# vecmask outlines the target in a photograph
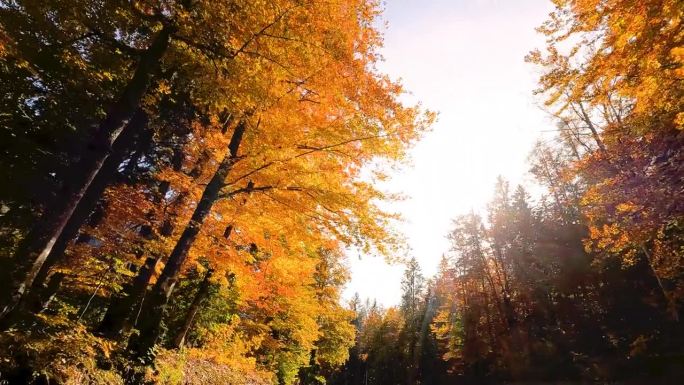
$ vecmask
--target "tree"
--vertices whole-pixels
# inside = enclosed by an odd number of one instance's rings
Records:
[[[678,204],[680,179],[682,94],[681,19],[681,8],[673,1],[610,1],[603,4],[596,1],[562,1],[556,3],[556,10],[539,30],[548,37],[546,52],[534,51],[527,58],[544,69],[538,92],[544,95],[547,105],[554,107],[556,116],[575,136],[575,142],[580,142],[579,135],[587,132],[592,141],[573,166],[567,168],[567,179],[581,179],[587,187],[582,196],[582,207],[590,228],[588,246],[605,257],[619,255],[625,264],[633,264],[639,259],[645,260],[665,299],[672,318],[677,320],[681,292],[676,271],[681,271],[676,250],[680,242],[676,229],[681,221],[682,211]],[[567,42],[569,50],[560,49]]]
[[[399,160],[407,147],[431,119],[431,115],[422,116],[418,110],[404,107],[396,100],[400,88],[379,77],[366,66],[358,62],[357,57],[373,60],[372,52],[349,51],[344,42],[335,42],[332,48],[341,54],[332,58],[326,50],[324,57],[330,70],[322,72],[317,69],[302,82],[291,83],[291,70],[284,73],[279,66],[265,69],[266,73],[284,77],[277,87],[282,90],[253,112],[252,127],[244,138],[250,158],[239,156],[235,153],[224,159],[204,191],[186,230],[177,242],[153,291],[152,298],[145,306],[153,310],[149,320],[142,320],[141,331],[146,340],[140,342],[138,350],[143,354],[152,346],[158,334],[157,328],[173,286],[205,220],[218,201],[241,191],[235,186],[249,178],[254,182],[254,189],[288,211],[295,210],[313,220],[318,231],[330,232],[343,242],[387,253],[394,240],[384,225],[393,217],[384,213],[375,206],[373,199],[382,199],[383,195],[369,184],[357,180],[361,164],[377,157]],[[366,26],[360,24],[346,32],[345,38],[349,41],[357,38],[354,28],[365,30]],[[314,102],[302,99],[301,91],[316,98]],[[233,143],[240,143],[242,136],[236,128],[234,137]],[[336,29],[337,14],[332,13],[330,22]],[[348,73],[348,77],[333,76],[340,71]],[[371,51],[374,46],[358,48]],[[291,133],[282,137],[282,129]],[[299,70],[303,73],[308,67]]]
[[[26,186],[48,180],[43,191],[34,191],[31,198],[10,190],[0,198],[12,214],[2,220],[3,249],[14,255],[1,261],[14,272],[8,286],[31,286],[32,294],[56,299],[37,316],[31,307],[14,307],[27,296],[9,294],[6,310],[23,309],[14,326],[20,336],[31,336],[30,325],[45,322],[49,335],[76,335],[79,341],[96,340],[113,355],[130,359],[123,346],[104,340],[139,335],[130,345],[141,352],[160,351],[160,377],[173,357],[187,357],[186,376],[198,360],[274,375],[283,383],[291,383],[306,372],[316,377],[330,372],[344,360],[352,337],[351,314],[337,304],[339,286],[345,277],[335,263],[344,245],[389,257],[400,244],[391,227],[396,216],[380,209],[380,200],[392,199],[361,178],[366,165],[399,162],[432,120],[432,114],[399,102],[403,89],[375,69],[381,39],[372,22],[379,11],[374,1],[293,2],[288,0],[275,2],[120,2],[102,5],[83,0],[64,4],[12,2],[0,9],[2,76],[10,81],[9,96],[2,99],[2,125],[14,131],[33,120],[40,122],[10,143],[45,137],[49,145],[28,147],[37,154],[24,161],[12,149],[0,158]],[[202,285],[204,268],[215,272]],[[101,335],[89,333],[99,322]],[[41,233],[49,234],[54,244],[47,243]],[[46,279],[51,284],[44,294],[41,290]],[[163,333],[170,328],[180,329],[183,333]]]
[[[401,282],[402,296],[400,309],[404,320],[404,324],[402,332],[407,350],[407,381],[409,384],[415,381],[417,375],[419,359],[419,341],[421,334],[421,327],[423,319],[422,304],[425,292],[425,283],[421,271],[420,266],[415,258],[411,258],[408,262]]]

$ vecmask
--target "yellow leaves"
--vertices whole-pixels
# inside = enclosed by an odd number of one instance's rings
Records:
[[[373,22],[380,9],[377,1],[350,0],[313,1],[267,0],[195,1],[189,10],[180,2],[167,2],[160,9],[147,2],[86,2],[88,13],[77,7],[34,4],[39,8],[63,8],[69,12],[36,12],[36,24],[48,23],[50,27],[32,34],[10,31],[12,37],[39,41],[31,47],[45,46],[40,60],[16,60],[13,68],[44,72],[26,81],[46,94],[47,105],[64,83],[79,83],[63,90],[76,101],[92,99],[92,105],[60,104],[55,111],[65,112],[86,128],[98,119],[90,110],[105,111],[110,101],[119,97],[132,77],[140,56],[133,51],[147,48],[152,37],[162,27],[157,18],[169,18],[179,25],[140,106],[149,114],[150,137],[138,134],[115,171],[92,226],[84,226],[79,241],[68,249],[69,291],[103,296],[99,285],[104,282],[107,297],[135,278],[133,268],[149,257],[165,259],[172,251],[224,155],[236,122],[226,123],[224,112],[249,121],[250,126],[222,190],[222,198],[211,208],[185,260],[177,289],[191,283],[189,269],[200,275],[206,266],[216,269],[218,297],[230,295],[230,309],[241,316],[225,317],[201,331],[203,347],[159,356],[169,383],[181,379],[195,365],[205,368],[207,362],[254,371],[258,365],[281,365],[296,375],[299,367],[308,365],[311,351],[317,349],[317,360],[331,366],[342,364],[355,337],[350,314],[338,305],[340,285],[346,278],[338,271],[319,287],[317,266],[324,257],[317,253],[323,249],[338,252],[346,243],[387,254],[400,242],[388,228],[394,216],[381,210],[379,202],[388,198],[371,184],[358,181],[365,164],[378,159],[390,165],[404,158],[407,149],[435,119],[433,114],[401,104],[402,87],[376,72],[377,49],[382,40]],[[0,34],[0,57],[14,53],[4,30]],[[110,358],[113,344],[85,345]],[[216,309],[202,308],[196,321],[204,324]],[[165,266],[159,262],[152,283]],[[250,183],[256,190],[244,191]]]
[[[171,88],[167,80],[163,80],[158,82],[157,87],[157,92],[161,95],[170,95],[171,93]]]
[[[3,36],[4,35],[0,34],[0,58],[5,57],[8,53],[8,43],[5,41],[3,41]]]
[[[99,345],[101,352],[104,357],[109,358],[111,354],[114,349],[114,342],[107,340],[102,340]]]
[[[101,79],[105,80],[110,81],[114,79],[114,77],[112,73],[108,71],[103,71],[99,73]]]
[[[673,63],[672,63],[674,68],[673,73],[676,76],[680,78],[684,78],[684,47],[680,46],[679,47],[675,47],[670,50],[670,58],[672,59]]]
[[[618,91],[621,97],[634,103],[633,115],[651,116],[654,109],[678,112],[682,107],[682,84],[677,79],[682,77],[680,56],[682,29],[681,25],[682,7],[677,5],[677,0],[659,1],[622,2],[615,0],[604,2],[596,0],[570,0],[557,2],[557,10],[547,23],[555,27],[540,29],[548,37],[547,56],[542,56],[538,50],[528,55],[528,60],[545,67],[546,71],[540,82],[542,92],[546,94],[548,103],[564,105],[563,95],[572,100],[594,99],[598,95]],[[576,51],[584,53],[584,57],[576,62],[568,61],[573,55],[560,55],[560,41],[572,42]]]
[[[566,128],[578,137],[565,141],[574,148],[574,160],[564,167],[565,181],[580,180],[587,184],[581,196],[582,213],[589,225],[589,238],[584,241],[587,251],[605,255],[618,255],[626,267],[636,263],[642,252],[641,245],[653,242],[656,232],[673,218],[672,202],[679,199],[681,181],[671,177],[679,172],[680,157],[674,149],[682,146],[676,130],[684,129],[684,49],[681,43],[684,32],[681,22],[683,10],[679,1],[558,0],[555,12],[540,30],[549,39],[545,52],[533,51],[527,57],[528,61],[541,66],[544,72],[539,81],[539,90],[548,105],[558,109],[556,115]],[[582,139],[581,134],[594,140]]]
[[[620,213],[624,213],[633,212],[636,208],[636,207],[633,203],[627,202],[621,202],[623,203],[619,203],[616,207],[616,210]]]
[[[680,130],[684,130],[684,112],[681,112],[677,114],[675,120],[675,124],[676,128]]]
[[[651,338],[643,335],[639,335],[630,345],[630,349],[629,354],[631,358],[635,358],[644,353],[647,352],[649,342],[650,342]]]

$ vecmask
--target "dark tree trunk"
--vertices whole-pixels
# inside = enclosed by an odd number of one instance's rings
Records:
[[[48,307],[56,295],[65,277],[65,274],[61,272],[57,272],[51,276],[49,280],[45,289],[41,291],[39,296],[36,296],[36,300],[33,305],[32,312],[39,313],[45,311]]]
[[[171,253],[160,276],[152,290],[149,300],[145,303],[143,312],[146,316],[141,319],[139,329],[141,334],[130,341],[129,348],[135,351],[140,356],[144,356],[156,343],[161,331],[161,323],[168,301],[176,283],[177,277],[192,245],[196,239],[201,227],[224,186],[224,182],[238,158],[238,150],[244,133],[247,127],[247,122],[243,120],[236,127],[231,138],[226,155],[203,192],[202,196],[196,207],[190,220]]]
[[[213,274],[213,270],[209,268],[187,312],[182,326],[173,342],[173,347],[178,348],[182,347],[185,341],[186,336],[193,324],[196,315],[199,309],[201,304],[208,295],[210,286],[210,279]]]
[[[229,225],[228,225],[224,231],[223,237],[226,239],[229,239],[232,233],[233,229],[233,225],[231,224]]]
[[[115,178],[118,167],[123,161],[127,153],[133,147],[136,140],[137,134],[147,129],[147,116],[142,110],[138,110],[131,120],[128,127],[121,135],[114,145],[110,155],[89,187],[64,228],[61,234],[38,273],[30,290],[40,290],[50,270],[60,259],[69,245],[77,236],[80,229],[89,219],[98,205],[100,198],[107,187]]]
[[[137,167],[138,164],[143,155],[146,153],[152,144],[153,134],[153,130],[148,130],[143,135],[139,137],[134,148],[131,149],[132,153],[128,159],[125,167],[121,173],[129,182],[136,177]]]
[[[49,297],[54,297],[54,293],[50,293],[50,288],[45,289],[45,282],[51,269],[59,262],[70,243],[77,238],[79,230],[97,211],[98,203],[102,194],[108,185],[114,179],[118,168],[128,151],[133,147],[138,133],[145,130],[147,126],[147,116],[142,110],[138,110],[129,123],[130,128],[126,129],[113,146],[111,154],[106,160],[96,177],[89,186],[79,204],[78,204],[34,279],[30,288],[25,291],[24,295],[13,309],[3,316],[0,329],[4,329],[16,322],[25,311],[36,312],[42,311],[42,307],[37,304]]]
[[[112,296],[110,303],[105,315],[98,328],[97,332],[105,337],[115,339],[129,331],[135,321],[132,315],[138,315],[134,310],[138,308],[146,292],[148,286],[160,259],[151,257],[146,259],[145,264],[141,267],[132,284],[125,287],[122,294]]]
[[[141,56],[133,76],[98,128],[82,158],[74,168],[74,172],[68,179],[55,206],[46,210],[38,225],[27,235],[27,239],[14,256],[17,263],[13,276],[12,290],[0,306],[0,318],[3,318],[17,306],[33,283],[40,270],[86,192],[109,156],[112,146],[136,111],[160,65],[161,59],[168,47],[172,31],[171,27],[165,26],[155,38],[150,46]]]

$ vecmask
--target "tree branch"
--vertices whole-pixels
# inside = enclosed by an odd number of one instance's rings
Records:
[[[342,146],[351,143],[374,139],[377,139],[390,136],[392,134],[385,134],[381,135],[372,135],[364,137],[351,139],[325,146],[317,147],[305,145],[300,145],[296,147],[299,149],[304,149],[309,150],[288,158],[270,161],[245,174],[244,174],[229,182],[225,185],[232,185],[239,181],[267,168],[268,168],[277,163],[284,163],[313,153],[327,150]]]

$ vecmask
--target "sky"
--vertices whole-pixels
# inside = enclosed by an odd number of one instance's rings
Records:
[[[446,236],[456,215],[483,210],[491,196],[496,179],[499,175],[514,183],[531,183],[526,159],[536,139],[554,125],[533,94],[539,71],[523,60],[530,50],[543,47],[543,37],[535,31],[552,9],[550,0],[388,0],[380,23],[384,31],[383,61],[378,68],[394,79],[400,79],[409,94],[404,97],[407,103],[419,102],[427,109],[438,112],[439,116],[431,131],[410,151],[411,160],[408,165],[390,174],[392,180],[380,186],[383,190],[402,193],[407,199],[388,205],[389,209],[400,213],[405,220],[397,227],[407,238],[411,256],[416,257],[426,277],[432,276],[442,255],[450,250]],[[352,279],[345,289],[344,298],[350,298],[355,293],[386,306],[397,305],[401,299],[400,284],[404,265],[388,265],[382,258],[350,252],[348,261]]]

